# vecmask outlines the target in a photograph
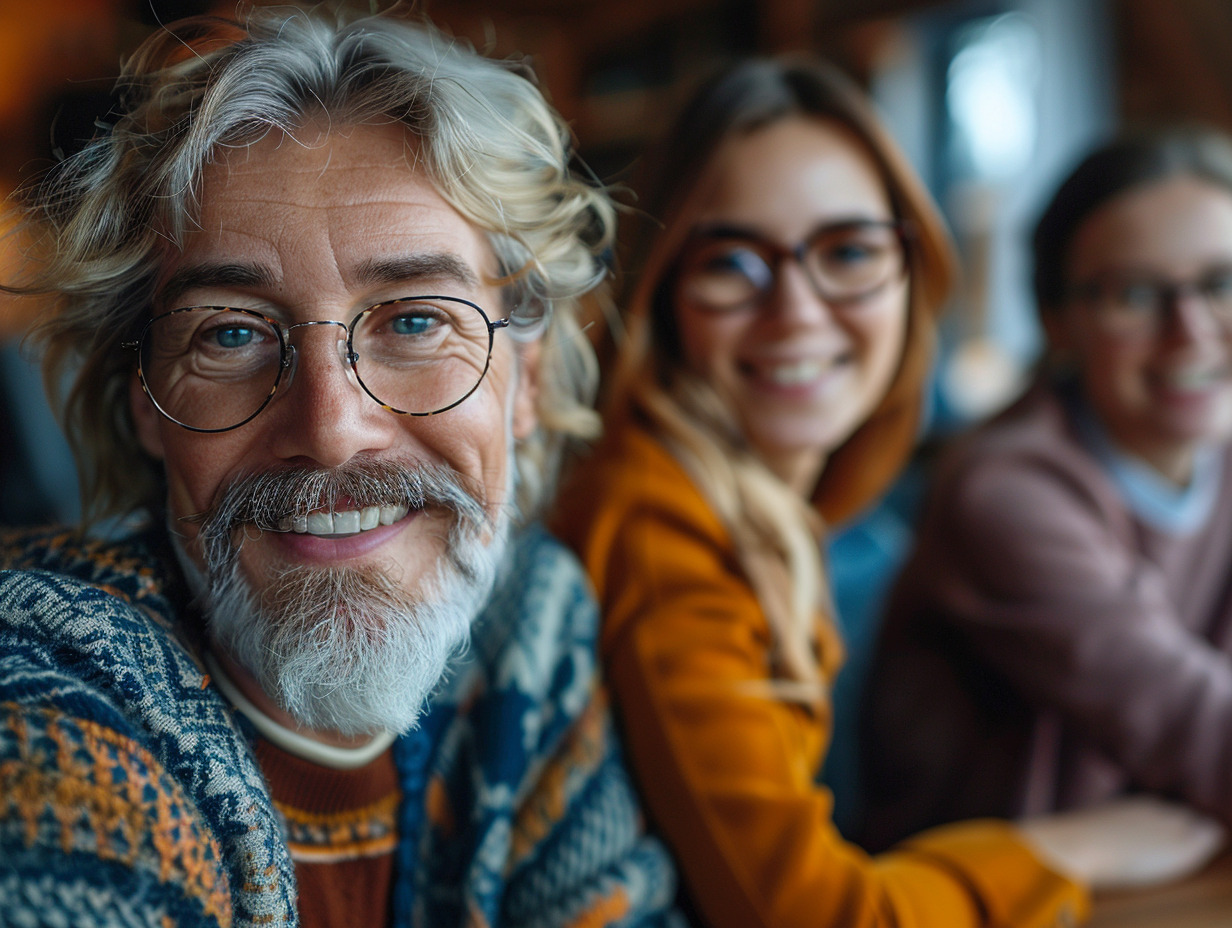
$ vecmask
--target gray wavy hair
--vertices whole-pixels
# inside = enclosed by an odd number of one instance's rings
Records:
[[[541,338],[537,433],[517,447],[519,511],[527,516],[539,509],[556,473],[562,449],[571,437],[591,437],[598,428],[591,406],[597,372],[592,347],[579,328],[580,300],[604,282],[614,231],[614,211],[606,193],[571,169],[570,134],[522,67],[486,58],[426,23],[390,12],[361,18],[344,12],[259,7],[242,23],[207,17],[182,20],[146,40],[123,69],[118,86],[124,115],[77,154],[61,163],[29,193],[21,232],[32,258],[20,290],[54,294],[56,306],[36,331],[45,344],[44,374],[77,458],[88,519],[162,504],[162,470],[138,445],[126,395],[136,359],[120,343],[135,337],[146,319],[161,258],[194,223],[201,173],[221,147],[248,145],[272,131],[291,131],[322,115],[336,126],[399,120],[418,138],[421,162],[445,200],[485,233],[508,281],[503,291],[515,330]]]

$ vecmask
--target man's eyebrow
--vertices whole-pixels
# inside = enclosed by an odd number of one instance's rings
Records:
[[[269,269],[261,265],[232,262],[218,264],[199,264],[178,268],[157,292],[157,299],[165,307],[174,303],[185,293],[193,289],[217,287],[268,287],[274,285],[273,275]]]
[[[458,256],[447,253],[430,253],[371,259],[363,262],[355,269],[357,283],[367,286],[376,284],[406,282],[422,279],[444,280],[472,287],[479,284],[477,276],[467,263]],[[164,306],[171,306],[185,293],[197,288],[228,287],[268,288],[275,285],[274,275],[268,267],[253,263],[228,262],[199,264],[182,267],[173,272],[157,293],[157,299]]]
[[[429,253],[370,259],[361,263],[355,270],[356,283],[368,286],[377,284],[407,282],[423,279],[443,280],[473,287],[479,284],[477,276],[467,263],[458,256],[448,253]]]

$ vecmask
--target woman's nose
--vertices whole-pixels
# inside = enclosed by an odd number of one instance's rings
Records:
[[[780,263],[773,289],[770,295],[768,308],[781,323],[793,327],[804,327],[830,324],[834,322],[834,308],[828,300],[823,297],[798,261],[785,260]]]
[[[1171,338],[1189,341],[1199,341],[1224,334],[1224,330],[1207,298],[1197,286],[1183,285],[1176,287],[1163,298],[1166,302],[1164,309],[1164,333]]]

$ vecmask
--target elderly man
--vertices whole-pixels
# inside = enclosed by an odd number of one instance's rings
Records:
[[[75,373],[64,414],[94,517],[150,511],[149,527],[105,544],[54,530],[0,539],[0,645],[0,922],[24,925],[613,925],[664,923],[674,884],[661,848],[644,836],[594,679],[595,612],[577,564],[532,523],[564,441],[592,425],[584,404],[593,366],[576,326],[577,299],[599,282],[613,222],[606,197],[570,174],[564,131],[531,82],[424,27],[386,16],[342,22],[284,8],[237,24],[185,21],[146,43],[123,77],[124,115],[34,192],[28,226],[37,260],[23,289],[55,292],[58,309],[42,324],[51,379]]]

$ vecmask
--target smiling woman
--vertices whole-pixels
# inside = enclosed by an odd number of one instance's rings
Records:
[[[989,820],[956,824],[914,836],[878,859],[842,839],[831,820],[832,795],[817,782],[831,733],[830,685],[843,658],[820,554],[824,523],[859,511],[886,487],[910,452],[922,404],[934,320],[954,270],[947,237],[930,201],[857,90],[823,64],[787,59],[738,63],[702,87],[664,142],[647,207],[662,224],[644,247],[608,408],[604,440],[577,472],[559,503],[557,525],[582,556],[604,609],[601,651],[629,751],[653,820],[677,855],[692,909],[713,928],[867,928],[909,924],[922,928],[1036,928],[1074,923],[1086,908],[1085,884],[1161,879],[1199,863],[1217,843],[1217,829],[1186,810],[1162,804],[1122,804],[1073,820],[1061,815],[1015,825]],[[929,715],[930,693],[916,695],[922,733],[952,720]]]
[[[710,927],[769,928],[912,925],[942,928],[1062,925],[1084,910],[1083,869],[1053,870],[1008,823],[966,824],[921,836],[877,860],[842,840],[830,818],[832,797],[817,781],[830,735],[829,686],[842,659],[819,552],[824,521],[853,515],[884,489],[910,453],[920,413],[935,316],[954,272],[948,238],[927,195],[856,89],[824,64],[761,59],[736,65],[700,89],[658,151],[662,160],[645,203],[662,227],[645,242],[629,309],[631,330],[615,370],[604,441],[574,475],[558,506],[557,526],[582,555],[605,610],[601,649],[623,731],[653,820],[676,853],[692,907]]]
[[[1090,154],[1060,187],[1039,222],[1035,237],[1035,284],[1050,351],[1035,385],[1020,402],[951,450],[940,464],[916,548],[892,599],[873,692],[870,802],[874,808],[871,840],[879,845],[925,825],[973,815],[1018,815],[1087,806],[1133,791],[1175,796],[1232,827],[1232,453],[1232,141],[1213,131],[1176,128],[1117,140]],[[930,725],[925,713],[949,720]]]
[[[704,382],[739,421],[740,430],[763,463],[801,496],[812,495],[828,458],[870,415],[882,400],[901,360],[907,327],[907,259],[887,191],[861,140],[839,123],[791,117],[727,142],[717,153],[695,193],[699,203],[670,285],[684,365]]]
[[[1078,370],[1084,395],[1116,444],[1178,486],[1188,485],[1199,449],[1224,442],[1232,433],[1232,381],[1229,377],[1232,333],[1232,188],[1199,176],[1176,175],[1125,193],[1091,213],[1073,234],[1066,271],[1071,282],[1064,303],[1046,316],[1052,348]]]

